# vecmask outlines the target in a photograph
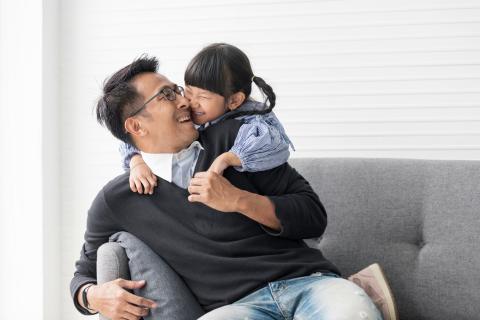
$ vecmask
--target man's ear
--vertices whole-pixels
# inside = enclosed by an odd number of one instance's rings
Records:
[[[141,122],[137,119],[133,117],[130,117],[125,120],[124,127],[125,125],[125,130],[131,134],[131,135],[139,137],[141,136],[145,136],[146,132],[145,128],[142,127]]]
[[[227,104],[227,108],[232,111],[236,109],[241,105],[242,105],[246,98],[245,93],[244,93],[240,91],[238,92],[237,92],[228,98]]]

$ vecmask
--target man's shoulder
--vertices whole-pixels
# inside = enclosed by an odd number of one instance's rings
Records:
[[[104,192],[113,190],[117,190],[117,189],[122,187],[123,186],[129,187],[129,178],[130,172],[128,171],[126,172],[121,174],[113,178],[105,184],[103,188]]]
[[[128,172],[115,177],[108,182],[99,190],[92,203],[89,210],[89,217],[95,217],[94,220],[100,217],[104,218],[106,216],[110,214],[113,208],[112,205],[116,207],[116,206],[120,205],[121,207],[121,202],[128,198],[127,190],[129,190],[129,174]]]
[[[115,177],[106,183],[99,193],[103,194],[103,196],[106,200],[109,199],[120,199],[125,198],[125,196],[132,192],[129,185],[129,171],[119,175]]]

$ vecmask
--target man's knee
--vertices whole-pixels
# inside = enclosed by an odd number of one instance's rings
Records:
[[[369,305],[368,300],[362,299],[351,299],[346,301],[344,306],[340,308],[327,308],[327,309],[324,315],[321,319],[328,320],[351,320],[355,319],[362,320],[380,320],[382,319],[380,314],[374,305]]]
[[[369,297],[362,288],[351,282],[340,278],[334,278],[323,281],[319,281],[318,285],[311,291],[310,303],[316,304],[318,308],[318,318],[328,320],[348,320],[352,319],[367,320],[382,320],[381,315]],[[307,318],[308,319],[317,319],[315,318]],[[299,319],[303,319],[301,316]]]
[[[251,309],[245,306],[237,305],[233,304],[231,305],[227,305],[214,310],[209,312],[197,320],[221,320],[225,319],[234,320],[246,320],[261,319],[253,317]]]

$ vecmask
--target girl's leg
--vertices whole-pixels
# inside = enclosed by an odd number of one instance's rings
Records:
[[[131,234],[126,232],[119,232],[110,237],[110,241],[116,242],[121,245],[125,249],[129,262],[130,275],[132,280],[145,280],[146,283],[144,287],[135,290],[134,294],[154,300],[158,306],[156,309],[152,309],[149,315],[143,319],[158,319],[187,320],[196,319],[205,313],[187,286],[179,276],[163,259],[150,249],[147,245]]]

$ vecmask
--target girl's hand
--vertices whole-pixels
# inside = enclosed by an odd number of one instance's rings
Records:
[[[133,192],[137,192],[140,194],[153,194],[154,188],[157,184],[157,178],[150,169],[140,156],[135,156],[135,161],[132,157],[131,165],[130,174],[129,180],[130,188]]]
[[[230,166],[240,166],[242,165],[240,160],[234,153],[230,152],[225,152],[216,158],[208,170],[208,171],[218,173],[216,174],[223,175],[224,170]]]

